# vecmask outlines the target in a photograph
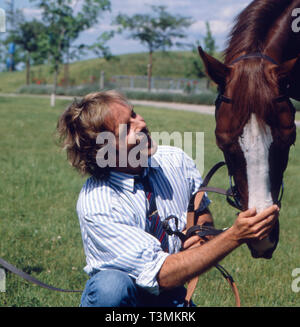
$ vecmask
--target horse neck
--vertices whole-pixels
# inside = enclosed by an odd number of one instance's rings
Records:
[[[300,33],[294,33],[292,29],[292,23],[295,18],[291,15],[295,8],[300,8],[300,0],[258,0],[253,2],[237,17],[236,24],[232,30],[231,35],[228,41],[228,46],[225,50],[225,64],[229,64],[235,59],[245,54],[260,52],[270,56],[275,60],[280,63],[286,60],[296,57],[300,51]]]
[[[296,33],[292,28],[293,21],[297,18],[291,15],[295,8],[300,8],[300,0],[294,0],[291,5],[286,8],[278,19],[274,23],[270,29],[267,36],[263,52],[270,56],[278,62],[281,63],[285,61],[296,57],[300,52],[300,32]]]

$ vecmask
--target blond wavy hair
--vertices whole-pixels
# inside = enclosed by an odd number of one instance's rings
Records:
[[[57,124],[57,129],[62,147],[66,150],[68,162],[78,170],[80,174],[84,175],[88,174],[100,178],[107,176],[109,168],[101,168],[97,165],[96,160],[97,151],[104,145],[96,144],[96,139],[99,133],[107,130],[106,119],[113,119],[110,115],[110,107],[114,104],[118,103],[131,108],[130,103],[124,95],[114,90],[99,92],[87,94],[81,101],[75,99],[71,105],[66,109],[60,117]]]

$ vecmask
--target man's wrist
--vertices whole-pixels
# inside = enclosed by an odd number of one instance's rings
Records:
[[[243,242],[238,236],[234,229],[235,229],[234,226],[231,226],[231,227],[227,229],[227,230],[223,232],[226,233],[226,234],[228,238],[229,239],[233,242],[236,247],[240,246]]]

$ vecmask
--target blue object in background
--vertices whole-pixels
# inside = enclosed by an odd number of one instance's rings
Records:
[[[8,50],[9,54],[14,54],[15,52],[15,44],[14,43],[10,43],[9,46]]]
[[[14,70],[14,62],[13,58],[8,57],[6,60],[6,67],[8,71],[13,70]]]

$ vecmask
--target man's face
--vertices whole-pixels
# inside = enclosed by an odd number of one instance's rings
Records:
[[[124,105],[116,103],[111,106],[110,111],[110,119],[106,123],[110,131],[114,133],[116,140],[117,160],[119,155],[125,155],[128,163],[128,169],[132,166],[130,163],[130,153],[135,147],[138,152],[137,159],[140,156],[147,156],[147,158],[152,155],[156,152],[157,146],[150,136],[146,123],[143,118],[143,117],[135,113],[133,109]]]

